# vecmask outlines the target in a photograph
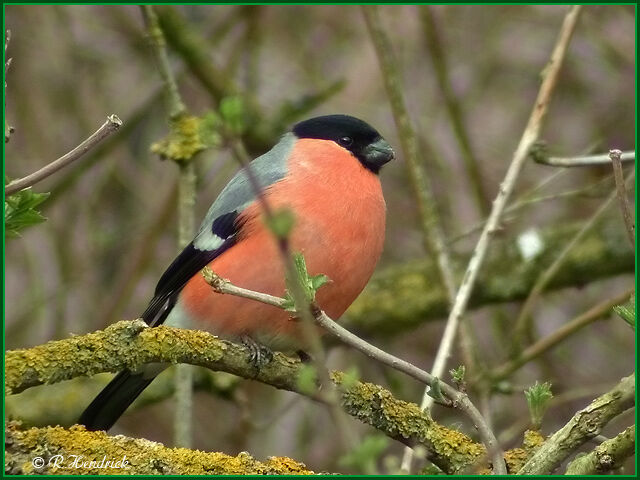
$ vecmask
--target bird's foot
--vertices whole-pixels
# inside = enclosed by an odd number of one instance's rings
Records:
[[[242,344],[248,348],[249,352],[249,362],[258,371],[267,364],[270,363],[273,358],[273,353],[270,348],[258,342],[249,336],[246,335],[241,337]]]
[[[309,364],[313,362],[313,358],[310,354],[303,350],[297,350],[296,353],[298,356],[301,362],[305,364]]]

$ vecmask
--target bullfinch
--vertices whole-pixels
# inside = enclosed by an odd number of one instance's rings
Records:
[[[317,292],[317,304],[332,318],[340,317],[363,289],[373,273],[383,247],[385,227],[385,203],[378,174],[382,166],[394,158],[394,151],[375,129],[362,120],[347,115],[326,115],[299,122],[268,152],[254,160],[247,166],[258,183],[267,202],[274,208],[290,208],[295,215],[295,223],[290,235],[290,250],[303,253],[310,274],[325,274],[332,280]],[[174,323],[185,316],[191,325],[201,327],[217,335],[243,339],[276,350],[295,350],[304,344],[301,325],[282,309],[235,296],[215,293],[199,272],[207,265],[220,276],[241,287],[278,296],[285,293],[284,270],[276,241],[271,231],[265,226],[262,209],[246,171],[242,169],[228,183],[210,208],[193,240],[178,256],[160,278],[151,301],[141,317],[151,327]],[[84,411],[78,422],[91,430],[108,430],[135,399],[167,365],[150,364],[135,372],[123,370],[112,380]]]

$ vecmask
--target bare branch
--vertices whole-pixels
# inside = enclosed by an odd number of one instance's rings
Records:
[[[580,6],[572,8],[566,16],[561,29],[559,37],[546,69],[545,76],[528,123],[498,194],[494,201],[490,215],[479,239],[453,303],[447,322],[446,331],[442,341],[450,345],[458,329],[486,254],[491,236],[497,228],[504,209],[527,157],[529,150],[538,137],[549,102],[557,81],[560,69],[580,11]],[[496,451],[489,450],[494,461],[496,473],[502,471],[498,447]],[[444,351],[448,355],[450,348]]]
[[[575,28],[581,7],[573,6],[566,15],[557,42],[545,71],[545,76],[529,120],[497,196],[493,204],[493,208],[472,256],[449,317],[459,320],[464,313],[476,279],[486,254],[491,236],[498,227],[500,218],[510,195],[514,188],[518,176],[523,166],[530,148],[537,139],[553,92],[558,79],[560,69],[572,35]]]
[[[180,96],[176,82],[170,66],[169,60],[166,49],[166,44],[163,32],[160,27],[156,13],[151,5],[144,5],[140,7],[151,38],[151,43],[161,76],[164,82],[170,107],[170,117],[175,118],[187,112],[186,108]]]
[[[175,77],[171,69],[167,52],[164,34],[159,24],[157,16],[152,5],[141,5],[141,9],[151,41],[151,45],[157,62],[159,71],[164,83],[164,88],[168,99],[170,120],[176,120],[187,114],[187,109],[180,95]],[[178,190],[178,247],[180,251],[187,246],[193,237],[195,226],[196,174],[192,154],[187,158],[178,162],[179,169]],[[176,385],[175,394],[174,435],[175,444],[184,447],[191,447],[192,441],[193,369],[187,365],[179,365],[175,379]],[[186,318],[179,316],[179,327],[186,328],[190,326]]]
[[[571,335],[589,324],[611,313],[612,307],[628,301],[635,288],[631,288],[619,295],[611,299],[608,299],[594,306],[587,311],[566,323],[556,331],[534,343],[520,353],[518,357],[501,366],[496,368],[490,375],[493,380],[496,381],[509,375],[526,363],[539,356],[555,346],[567,337]]]
[[[587,167],[605,165],[611,163],[610,154],[602,154],[581,156],[569,157],[549,157],[537,151],[536,155],[531,155],[536,163],[550,166],[567,168],[576,167]],[[631,162],[635,161],[635,151],[626,151],[621,153],[620,158],[621,162]]]
[[[443,382],[436,377],[406,361],[392,355],[370,344],[339,325],[318,308],[314,308],[313,314],[316,322],[335,337],[371,358],[404,373],[426,385],[432,386],[437,382],[444,395],[452,402],[443,404],[459,409],[469,417],[479,432],[488,452],[498,451],[500,461],[492,458],[496,473],[501,472],[506,473],[503,460],[504,454],[500,449],[493,433],[478,410],[471,402],[466,394]],[[218,293],[229,294],[255,300],[263,303],[281,308],[285,307],[284,299],[238,287],[223,279],[206,267],[203,271],[203,275],[208,284]]]
[[[498,228],[500,219],[531,147],[537,139],[553,92],[559,76],[559,72],[563,61],[580,12],[581,6],[573,6],[566,15],[548,65],[545,69],[545,75],[537,97],[529,120],[497,196],[493,203],[493,208],[472,255],[449,317],[453,321],[457,323],[461,320],[465,311],[477,277],[487,252],[490,240],[493,234]]]
[[[5,186],[5,198],[19,191],[29,187],[46,178],[78,159],[94,147],[104,139],[119,129],[123,123],[117,115],[113,114],[108,116],[106,122],[94,133],[71,151],[37,171],[23,178],[15,180]]]
[[[610,161],[611,160],[614,173],[617,195],[628,236],[632,248],[635,248],[635,226],[633,217],[631,210],[625,185],[624,176],[621,163],[622,153],[620,150],[614,149],[609,152]]]

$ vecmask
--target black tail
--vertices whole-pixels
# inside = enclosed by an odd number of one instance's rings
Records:
[[[228,237],[220,247],[214,250],[200,250],[190,243],[174,261],[162,276],[155,290],[154,296],[141,318],[151,327],[155,327],[163,323],[176,303],[179,294],[185,283],[211,261],[235,243],[235,236]],[[151,382],[162,369],[156,366],[156,374],[152,369],[149,375],[135,374],[128,371],[121,371],[91,403],[82,414],[78,423],[85,425],[88,430],[108,430]]]
[[[116,375],[112,381],[108,384],[83,412],[78,422],[84,425],[89,430],[109,430],[113,425],[131,404],[153,380],[155,377],[146,380],[142,374],[134,374],[125,370]]]
[[[127,370],[118,373],[112,380],[98,395],[85,410],[77,422],[83,425],[89,430],[109,430],[119,418],[148,385],[154,380],[155,376],[146,376],[142,374],[134,374]],[[143,314],[142,319],[151,326],[156,326],[162,324],[175,304],[176,294],[167,296],[155,296]]]

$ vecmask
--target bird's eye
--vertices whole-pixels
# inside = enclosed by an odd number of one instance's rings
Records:
[[[339,144],[345,147],[348,147],[352,145],[353,141],[353,139],[352,138],[348,136],[344,136],[339,139]]]

